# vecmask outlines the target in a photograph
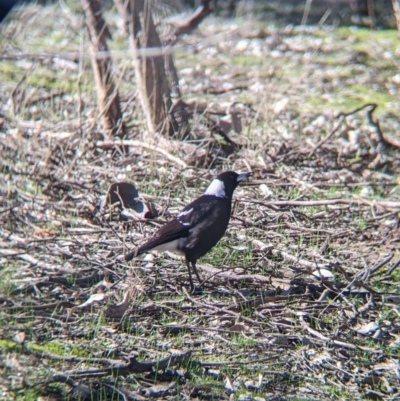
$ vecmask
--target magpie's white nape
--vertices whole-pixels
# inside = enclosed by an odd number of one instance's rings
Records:
[[[233,171],[227,171],[218,175],[211,183],[206,190],[204,194],[189,204],[172,220],[168,222],[158,230],[152,238],[136,250],[125,255],[123,259],[127,262],[134,257],[146,252],[153,250],[164,251],[173,251],[184,255],[189,275],[191,290],[195,290],[192,277],[191,267],[195,273],[200,284],[203,283],[196,268],[196,263],[198,259],[206,254],[211,248],[215,246],[222,237],[227,229],[230,218],[232,197],[235,189],[241,181],[246,179],[253,174],[247,172],[237,173]]]

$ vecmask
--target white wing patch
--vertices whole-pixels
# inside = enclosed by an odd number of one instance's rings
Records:
[[[177,217],[180,218],[178,217],[182,217],[192,212],[193,210],[193,208],[190,209],[186,211],[181,211],[183,212],[179,213]]]
[[[206,190],[205,195],[211,195],[222,198],[225,198],[226,196],[224,183],[220,180],[218,179],[214,179]]]
[[[191,223],[181,221],[181,218],[189,214],[193,211],[193,208],[190,209],[186,211],[182,211],[182,212],[178,214],[177,218],[180,223],[185,226],[189,226],[190,224]]]

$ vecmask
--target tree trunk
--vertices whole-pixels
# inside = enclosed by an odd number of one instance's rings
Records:
[[[397,27],[397,28],[400,33],[400,0],[392,0],[394,14],[396,19]]]
[[[130,43],[134,58],[136,79],[143,109],[146,116],[148,128],[150,132],[159,132],[165,135],[173,135],[179,128],[174,116],[170,112],[172,106],[171,91],[167,75],[165,57],[163,53],[162,45],[154,24],[151,12],[152,0],[125,0],[125,16],[128,20]]]
[[[98,103],[106,136],[115,135],[122,137],[125,129],[123,124],[118,92],[112,76],[112,63],[106,40],[110,35],[101,13],[99,0],[81,0],[82,5],[86,16],[86,23],[88,28],[90,39],[91,60],[95,78],[98,96]]]

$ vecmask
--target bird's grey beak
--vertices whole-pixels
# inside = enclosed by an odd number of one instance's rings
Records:
[[[253,174],[250,172],[245,172],[243,173],[238,173],[237,182],[241,182],[241,181],[246,179],[250,177]]]

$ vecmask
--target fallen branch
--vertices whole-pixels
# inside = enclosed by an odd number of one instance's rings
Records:
[[[186,351],[181,353],[171,355],[157,361],[139,362],[136,355],[130,357],[128,363],[115,363],[112,367],[98,369],[78,370],[67,372],[68,378],[101,377],[111,375],[116,376],[125,376],[134,373],[139,373],[150,372],[154,370],[163,370],[173,366],[181,364],[187,361],[191,358],[192,351]]]
[[[320,147],[326,142],[337,132],[344,120],[346,116],[343,114],[342,113],[339,117],[339,120],[335,127],[322,139],[318,142],[309,154],[308,157],[311,157],[319,147]]]
[[[284,207],[308,207],[321,206],[336,205],[341,204],[350,205],[358,202],[366,205],[371,206],[381,207],[385,209],[400,209],[400,202],[390,201],[385,201],[369,200],[359,197],[355,199],[328,199],[322,200],[300,201],[280,201],[258,202],[247,202],[250,203],[257,204],[269,207],[275,206]]]
[[[368,122],[375,127],[378,136],[379,142],[385,144],[389,145],[393,147],[400,148],[400,142],[394,139],[385,137],[382,132],[380,126],[379,121],[373,118],[373,113],[378,106],[374,103],[370,103],[362,106],[350,112],[346,113],[340,113],[338,117],[338,121],[336,125],[325,137],[321,139],[309,153],[309,157],[311,157],[319,147],[320,147],[332,137],[338,130],[346,118],[368,108],[367,115]]]
[[[111,149],[119,146],[123,147],[128,146],[137,147],[152,151],[161,154],[171,161],[180,166],[187,169],[188,165],[183,160],[177,157],[172,155],[162,148],[153,145],[147,144],[137,140],[122,140],[120,141],[97,141],[96,146],[103,149]]]
[[[174,30],[172,36],[176,38],[184,34],[188,34],[198,27],[198,25],[213,11],[210,7],[210,0],[202,0],[201,4],[191,16],[187,19],[183,21],[169,21],[170,25],[174,26]]]
[[[387,138],[383,133],[381,129],[380,124],[378,119],[374,119],[373,114],[373,113],[378,106],[376,104],[372,104],[370,109],[367,113],[367,117],[369,124],[370,124],[375,127],[378,138],[379,144],[383,144],[391,146],[396,148],[400,148],[400,142],[393,138]]]
[[[359,346],[341,341],[337,340],[334,340],[327,337],[321,333],[316,330],[312,329],[304,320],[300,315],[300,321],[303,328],[311,334],[316,337],[328,343],[329,344],[331,344],[345,348],[355,350],[360,349],[364,351],[377,354],[382,352],[381,350],[362,346]]]
[[[0,251],[0,255],[7,257],[19,258],[32,265],[32,267],[36,267],[47,270],[52,271],[58,271],[60,268],[60,266],[54,265],[44,262],[41,261],[32,256],[25,253],[20,252],[7,249],[1,249]]]

